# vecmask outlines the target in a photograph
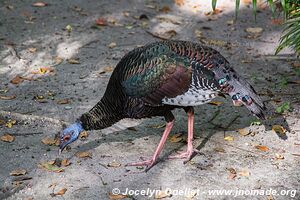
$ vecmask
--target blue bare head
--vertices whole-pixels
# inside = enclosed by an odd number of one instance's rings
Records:
[[[61,153],[67,145],[68,145],[78,139],[80,132],[83,131],[83,127],[82,127],[81,123],[77,122],[77,123],[72,124],[63,130],[60,134],[60,140],[59,153]]]

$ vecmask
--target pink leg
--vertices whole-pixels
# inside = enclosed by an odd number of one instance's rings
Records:
[[[185,163],[189,161],[194,152],[200,152],[196,149],[193,149],[193,145],[192,143],[193,137],[194,119],[194,113],[193,109],[187,112],[188,116],[188,140],[187,151],[174,156],[169,156],[170,159],[181,159],[185,158],[186,160],[183,162]]]
[[[151,159],[139,162],[131,163],[129,163],[125,166],[145,166],[146,164],[147,168],[146,171],[150,169],[156,162],[158,157],[162,150],[165,143],[172,128],[174,123],[174,119],[173,121],[167,123],[166,126],[165,130],[157,148],[154,154]]]

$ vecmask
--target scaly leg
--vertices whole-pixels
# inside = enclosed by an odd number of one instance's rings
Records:
[[[125,166],[147,166],[146,171],[147,171],[156,164],[157,159],[162,150],[165,143],[172,128],[174,123],[174,118],[173,120],[167,123],[162,137],[156,150],[154,154],[151,158],[151,159],[139,162],[131,163],[130,163]]]
[[[193,148],[192,139],[193,141],[193,137],[194,119],[194,111],[192,107],[190,107],[186,109],[186,111],[188,115],[188,140],[187,151],[185,152],[180,153],[177,155],[173,156],[169,156],[170,159],[185,159],[184,163],[188,162],[190,160],[192,156],[195,152],[197,153],[200,151],[198,150]]]

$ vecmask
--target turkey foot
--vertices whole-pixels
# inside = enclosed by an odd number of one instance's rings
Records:
[[[146,166],[146,170],[145,170],[146,172],[154,166],[157,162],[157,158],[152,157],[151,159],[146,160],[138,162],[134,162],[126,164],[125,166]]]
[[[199,153],[199,150],[191,148],[193,149],[189,150],[188,150],[184,152],[180,152],[179,154],[172,156],[167,157],[170,159],[185,159],[184,162],[185,165],[192,157],[195,153]]]

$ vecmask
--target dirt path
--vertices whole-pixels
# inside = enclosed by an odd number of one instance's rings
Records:
[[[122,192],[129,190],[163,190],[170,188],[174,194],[168,199],[233,199],[233,195],[224,195],[210,194],[212,189],[227,190],[275,190],[279,193],[287,191],[288,195],[239,195],[236,199],[300,199],[300,151],[299,88],[299,80],[292,66],[293,60],[287,60],[285,54],[278,57],[272,56],[281,32],[280,26],[271,23],[271,13],[261,8],[255,23],[251,7],[242,4],[238,21],[234,23],[234,1],[218,1],[218,8],[223,12],[210,16],[210,1],[185,1],[184,5],[178,5],[171,1],[144,1],[140,0],[104,1],[81,0],[67,1],[51,0],[47,6],[37,7],[32,6],[33,1],[0,1],[0,137],[7,133],[16,137],[13,142],[0,142],[0,199],[62,199],[61,195],[51,196],[66,187],[63,199],[99,199],[118,198],[109,194],[116,187]],[[283,115],[270,114],[270,119],[260,125],[249,125],[255,120],[245,108],[233,107],[231,101],[221,98],[216,99],[221,105],[206,105],[196,108],[195,146],[202,152],[185,165],[179,160],[167,160],[165,157],[187,147],[180,137],[174,142],[168,141],[163,154],[162,161],[145,174],[142,169],[123,166],[127,163],[138,160],[142,156],[151,156],[158,142],[164,127],[157,126],[164,123],[162,119],[156,118],[139,121],[124,121],[115,127],[101,131],[92,131],[86,140],[76,142],[60,157],[69,159],[71,163],[61,173],[50,172],[38,166],[42,162],[58,159],[57,147],[43,144],[41,139],[52,138],[62,128],[62,124],[71,123],[83,113],[89,110],[102,96],[113,68],[124,54],[136,47],[159,39],[168,38],[196,41],[210,45],[222,53],[240,74],[247,78],[269,103],[269,109],[289,101],[294,110]],[[187,120],[183,111],[175,111],[177,121],[172,133],[186,133]],[[272,125],[281,125],[290,130],[280,137],[271,130]],[[27,174],[20,177],[10,176],[10,172],[19,168],[27,170]],[[148,191],[147,195],[131,195],[130,199],[155,199]],[[91,153],[91,158],[77,158],[75,154],[86,150]],[[259,27],[263,30],[255,29],[259,34],[252,34],[244,30],[250,27]],[[199,191],[181,195],[175,195],[180,190]],[[244,136],[237,132],[238,128],[252,132]],[[10,118],[12,127],[6,126]]]

